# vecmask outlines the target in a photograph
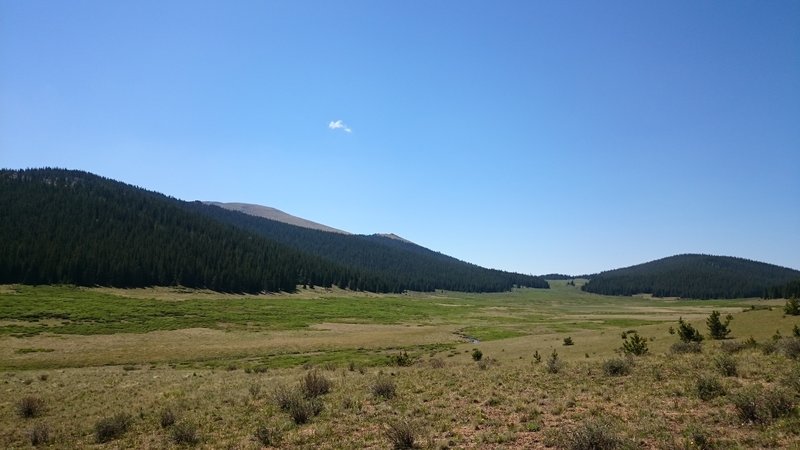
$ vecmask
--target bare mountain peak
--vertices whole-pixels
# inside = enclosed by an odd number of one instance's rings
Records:
[[[384,238],[392,239],[411,244],[415,244],[414,243],[397,235],[393,233],[378,233],[377,236],[386,237]]]
[[[226,209],[239,212],[253,216],[260,217],[301,227],[323,231],[344,234],[349,234],[351,233],[331,227],[298,217],[292,215],[271,207],[255,204],[231,202],[222,202],[204,201],[203,203],[220,207]]]

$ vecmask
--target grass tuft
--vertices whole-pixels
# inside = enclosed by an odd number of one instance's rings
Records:
[[[402,449],[411,449],[415,448],[416,435],[414,426],[405,420],[388,423],[385,432],[386,436],[391,443],[393,449],[399,450]]]
[[[172,430],[172,441],[179,445],[184,445],[193,446],[199,443],[200,439],[197,429],[197,426],[191,422],[184,421],[176,424]]]
[[[28,437],[32,446],[46,445],[50,440],[50,429],[48,425],[43,423],[36,423],[30,431]]]

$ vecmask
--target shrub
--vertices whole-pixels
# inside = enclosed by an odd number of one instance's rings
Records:
[[[785,314],[795,316],[800,315],[800,300],[797,298],[788,299],[785,305],[784,310]]]
[[[132,421],[131,415],[124,413],[118,413],[111,417],[102,418],[95,423],[95,434],[97,442],[104,443],[121,437],[128,429]]]
[[[415,441],[416,439],[414,427],[407,421],[398,421],[387,424],[385,433],[392,445],[392,448],[397,449],[411,449],[415,447]]]
[[[639,335],[636,331],[633,331],[625,333],[625,340],[623,343],[622,349],[625,354],[639,356],[646,354],[648,352],[648,348],[646,340]]]
[[[611,358],[613,359],[606,360],[603,364],[603,370],[606,375],[611,376],[618,376],[627,375],[630,373],[632,365],[631,361],[629,359],[621,358]]]
[[[404,367],[409,366],[413,364],[413,358],[405,351],[400,352],[400,353],[388,356],[392,365]]]
[[[254,383],[249,386],[248,390],[250,394],[250,396],[254,399],[258,398],[259,395],[261,391],[261,386],[260,384],[256,384]]]
[[[800,325],[799,327],[796,323],[793,328],[793,336],[796,337],[800,337]]]
[[[176,415],[174,411],[170,408],[164,408],[160,414],[160,424],[162,428],[166,428],[171,426],[175,424],[176,420]]]
[[[713,363],[718,372],[722,375],[728,377],[733,376],[737,376],[738,372],[737,367],[737,362],[735,358],[729,354],[725,353],[721,353],[714,358]]]
[[[700,353],[702,350],[702,345],[698,342],[685,342],[681,341],[681,342],[674,343],[671,347],[671,352],[676,354],[689,353]]]
[[[720,396],[725,395],[725,390],[718,378],[711,376],[700,376],[697,380],[696,385],[696,389],[698,396],[701,400],[707,401]]]
[[[794,410],[794,400],[792,395],[786,390],[780,387],[772,388],[766,388],[758,385],[743,389],[732,396],[732,401],[741,420],[752,423],[765,424],[770,423],[776,419],[789,415]]]
[[[45,373],[41,374],[38,377],[40,381],[46,381],[49,379],[49,375]],[[795,328],[797,328],[796,325]]]
[[[723,341],[720,345],[720,350],[725,353],[730,354],[737,353],[743,350],[748,347],[748,343],[744,342],[734,341]]]
[[[195,445],[200,441],[197,431],[197,426],[193,423],[184,421],[176,424],[172,431],[172,439],[174,443],[181,445]]]
[[[548,372],[554,374],[559,373],[562,368],[563,368],[564,364],[560,359],[556,350],[554,349],[552,353],[548,359],[546,364]]]
[[[533,357],[536,364],[541,363],[542,358],[540,353],[536,350],[533,355]]]
[[[36,446],[43,445],[48,443],[50,439],[50,431],[49,426],[43,423],[36,423],[30,431],[29,436],[30,442],[32,446]]]
[[[565,346],[570,346],[574,345],[574,342],[572,338],[570,337],[566,337],[565,339],[564,337],[563,344]]]
[[[301,391],[306,398],[314,398],[328,393],[331,388],[331,381],[323,375],[321,375],[315,368],[315,370],[308,372],[301,381]]]
[[[33,418],[41,415],[44,411],[44,402],[41,398],[33,396],[26,396],[19,400],[17,404],[17,411],[18,415],[24,418]]]
[[[445,364],[443,360],[439,358],[434,358],[430,360],[430,364],[432,368],[437,369],[445,367]]]
[[[623,442],[618,433],[610,423],[601,420],[591,419],[572,430],[566,438],[566,448],[573,450],[598,450],[615,449],[621,447]]]
[[[371,390],[374,396],[378,397],[382,397],[386,399],[392,399],[396,394],[396,386],[394,380],[390,377],[386,375],[381,371],[377,376],[375,381],[372,386]]]
[[[681,341],[686,343],[693,342],[700,342],[703,340],[703,336],[690,324],[684,321],[681,316],[679,319],[679,323],[678,334]]]
[[[256,430],[255,437],[260,444],[268,447],[273,446],[279,446],[283,438],[283,431],[281,428],[267,425],[260,425]]]
[[[307,423],[311,418],[318,415],[322,411],[323,407],[322,403],[316,398],[307,399],[307,398],[298,397],[291,401],[288,410],[289,415],[295,423],[299,425]]]
[[[288,411],[293,403],[297,401],[301,397],[301,393],[298,390],[290,388],[284,385],[277,385],[273,391],[272,396],[274,402],[282,411]]]
[[[778,346],[783,353],[788,357],[794,359],[800,358],[800,338],[796,337],[782,339],[779,343]]]
[[[472,351],[471,355],[473,360],[476,361],[481,361],[483,355],[482,351],[476,348]]]
[[[727,315],[724,322],[720,318],[720,312],[714,309],[708,318],[707,317],[706,323],[709,329],[709,333],[712,339],[718,340],[727,338],[731,331],[729,325],[733,318],[730,314]]]

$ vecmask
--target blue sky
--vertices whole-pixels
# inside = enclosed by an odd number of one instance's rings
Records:
[[[739,256],[800,269],[800,1],[607,1],[474,1],[232,1],[0,1],[0,168],[55,166],[85,170],[180,198],[257,203],[355,233],[393,232],[422,245],[480,265],[529,273],[588,273],[630,265],[679,253],[695,252]]]

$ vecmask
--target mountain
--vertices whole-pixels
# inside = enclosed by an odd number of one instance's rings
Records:
[[[428,291],[439,289],[470,292],[504,291],[516,286],[548,288],[547,282],[542,278],[480,267],[425,248],[393,235],[348,235],[298,227],[198,202],[187,204],[192,211],[301,251],[357,271],[373,274],[388,283],[378,289]],[[354,280],[355,289],[373,290],[373,286],[365,288],[360,281]]]
[[[694,254],[683,254],[669,257],[634,266],[602,272],[592,277],[590,281],[581,288],[585,291],[609,295],[631,295],[643,293],[661,297],[677,297],[707,299],[722,298],[762,297],[772,287],[785,284],[800,277],[800,271],[765,263],[735,257]]]
[[[328,232],[295,226],[196,202],[187,202],[85,172],[59,169],[0,170],[0,283],[103,285],[125,287],[176,285],[234,292],[293,291],[299,283],[381,292],[400,292],[406,290],[458,289],[479,292],[507,290],[514,286],[548,287],[545,281],[535,277],[481,268],[411,244],[380,236],[359,236]],[[273,238],[263,230],[271,228],[280,231]],[[320,251],[327,246],[336,251]]]
[[[226,209],[285,223],[301,227],[337,233],[348,234],[347,232],[295,216],[289,214],[275,208],[260,205],[244,203],[228,203],[208,201],[204,201],[203,203],[220,207]]]

